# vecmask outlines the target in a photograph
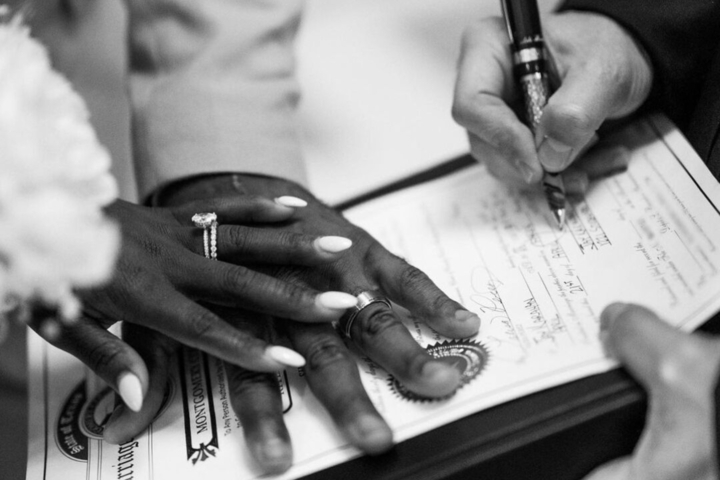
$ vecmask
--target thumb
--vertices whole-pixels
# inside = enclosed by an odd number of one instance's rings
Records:
[[[550,98],[542,116],[536,137],[539,159],[544,168],[551,172],[563,170],[575,159],[603,122],[608,118],[619,118],[632,112],[642,104],[649,94],[652,83],[652,68],[641,47],[624,28],[608,17],[590,12],[567,12],[548,18],[548,46],[552,51],[563,82]]]
[[[540,163],[547,171],[556,172],[566,169],[594,136],[596,131],[615,109],[616,99],[611,82],[601,81],[601,76],[594,75],[586,68],[572,70],[567,74],[558,90],[550,97],[541,117],[536,134],[536,141]]]
[[[601,315],[601,339],[607,352],[625,365],[637,380],[649,389],[662,384],[663,366],[667,364],[667,360],[683,342],[687,335],[677,330],[658,318],[656,314],[644,307],[630,304],[614,303],[605,308]]]

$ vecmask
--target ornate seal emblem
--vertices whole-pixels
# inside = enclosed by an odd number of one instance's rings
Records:
[[[80,428],[85,437],[101,440],[103,435],[104,427],[112,414],[115,406],[115,395],[113,390],[109,387],[105,387],[87,402],[81,413],[80,422]]]
[[[86,381],[82,380],[68,396],[60,412],[55,429],[55,439],[58,447],[62,453],[73,460],[82,461],[88,461],[88,440],[102,440],[105,425],[112,414],[115,406],[115,393],[111,388],[106,386],[92,396],[88,396],[87,391]],[[175,389],[174,382],[170,380],[157,416],[161,415],[168,406],[174,394]]]
[[[433,357],[451,365],[461,373],[461,380],[460,389],[479,375],[487,364],[489,357],[489,351],[482,343],[466,340],[450,340],[426,346],[427,350]],[[409,401],[424,402],[442,400],[445,398],[430,398],[421,396],[410,391],[390,374],[388,381],[390,388],[400,397]]]

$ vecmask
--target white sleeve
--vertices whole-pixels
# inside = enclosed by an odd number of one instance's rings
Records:
[[[299,22],[302,0],[126,0],[129,13],[129,44],[130,94],[132,103],[134,154],[141,199],[160,186],[179,178],[205,173],[246,172],[278,176],[305,184],[305,171],[299,145],[296,112],[299,90],[294,74],[293,42]]]

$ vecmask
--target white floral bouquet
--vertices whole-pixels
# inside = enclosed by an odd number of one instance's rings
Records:
[[[117,186],[109,170],[111,161],[108,152],[99,142],[89,120],[89,114],[83,101],[65,78],[52,69],[49,57],[44,47],[30,36],[29,30],[17,15],[4,22],[0,18],[0,338],[6,312],[34,301],[57,308],[60,319],[72,320],[80,314],[80,304],[73,292],[74,288],[95,285],[109,278],[119,249],[119,233],[116,225],[104,216],[102,208],[117,198]],[[1,15],[9,16],[6,9]]]

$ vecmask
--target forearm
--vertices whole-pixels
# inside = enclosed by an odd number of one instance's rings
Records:
[[[181,178],[200,174],[235,171],[282,176],[301,183],[305,182],[304,166],[301,158],[295,113],[299,87],[294,77],[293,42],[300,14],[301,0],[266,0],[262,2],[215,0],[162,0],[149,3],[141,0],[126,0],[129,12],[130,90],[133,114],[134,151],[141,196],[145,196],[156,188]]]

